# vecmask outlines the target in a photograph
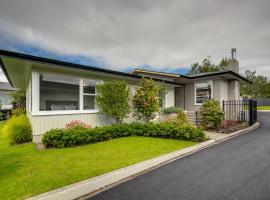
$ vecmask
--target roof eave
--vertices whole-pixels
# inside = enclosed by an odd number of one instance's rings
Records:
[[[56,60],[40,57],[24,54],[10,51],[2,50],[0,48],[0,56],[6,57],[25,60],[52,64],[65,67],[80,69],[89,70],[100,72],[128,77],[140,79],[143,76],[128,73],[111,70],[100,68],[89,66],[62,61]],[[14,86],[8,74],[5,66],[3,62],[1,57],[0,58],[0,63],[2,66],[3,71],[7,78],[11,86],[14,87]],[[153,78],[152,77],[153,80],[179,86],[184,86],[183,84],[170,81]]]

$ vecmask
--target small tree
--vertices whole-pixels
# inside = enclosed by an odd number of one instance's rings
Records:
[[[102,83],[104,84],[97,85],[96,89],[97,93],[96,100],[97,104],[100,109],[102,113],[106,114],[112,117],[116,120],[117,124],[122,123],[124,118],[127,117],[131,110],[131,107],[129,103],[131,93],[129,88],[125,81],[109,81],[107,82]]]
[[[221,110],[219,102],[215,100],[211,99],[204,102],[200,109],[201,120],[201,124],[200,125],[204,128],[218,128],[222,122],[224,116],[224,112]]]
[[[137,118],[146,122],[148,122],[152,119],[155,118],[156,115],[159,110],[159,96],[158,98],[159,92],[159,86],[156,82],[151,79],[142,78],[140,83],[133,98],[133,103],[134,113]]]

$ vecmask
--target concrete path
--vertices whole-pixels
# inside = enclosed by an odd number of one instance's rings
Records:
[[[258,115],[261,123],[261,127],[251,132],[223,142],[177,160],[110,189],[88,199],[105,200],[113,199],[122,200],[130,200],[145,199],[149,200],[180,199],[188,200],[195,199],[205,200],[214,199],[270,199],[270,113],[262,112]]]

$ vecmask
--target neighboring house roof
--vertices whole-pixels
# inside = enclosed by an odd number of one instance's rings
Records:
[[[131,78],[139,79],[143,76],[130,74],[128,73],[122,72],[95,67],[84,65],[67,62],[51,59],[40,57],[25,54],[21,53],[4,50],[0,50],[0,64],[2,67],[3,71],[8,79],[10,84],[13,86],[13,84],[6,69],[5,62],[5,58],[19,59],[23,60],[36,62],[43,63],[52,64],[56,66],[58,66],[70,68],[75,68],[80,69],[89,70],[97,72],[101,72],[109,74],[113,74]],[[176,82],[159,79],[154,79],[152,80],[161,81],[170,84],[182,86],[182,84]]]
[[[11,86],[9,83],[5,82],[0,82],[0,90],[9,91],[15,91],[16,89],[12,87]]]
[[[155,71],[148,70],[142,69],[135,69],[131,71],[130,74],[146,73],[159,75],[163,76],[176,77],[180,77],[180,74],[170,73]]]

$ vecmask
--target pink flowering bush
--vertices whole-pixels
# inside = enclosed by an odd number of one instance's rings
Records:
[[[220,128],[222,129],[226,129],[232,126],[238,125],[237,124],[237,122],[232,120],[225,120],[221,123]]]
[[[91,129],[92,127],[89,125],[79,120],[74,120],[72,121],[65,125],[67,126],[64,128],[70,129],[78,127],[82,127],[87,129]]]

